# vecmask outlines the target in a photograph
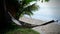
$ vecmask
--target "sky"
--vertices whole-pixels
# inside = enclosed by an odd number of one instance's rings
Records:
[[[40,8],[37,10],[39,11],[33,12],[35,14],[31,16],[32,18],[41,20],[45,21],[54,20],[60,20],[60,0],[50,0],[49,2],[44,2],[42,3],[40,2],[41,1],[37,2],[37,6],[38,4]],[[28,16],[27,15],[27,17],[28,17]]]

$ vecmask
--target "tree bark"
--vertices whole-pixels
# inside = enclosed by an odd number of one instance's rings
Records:
[[[8,22],[10,22],[10,18],[7,11],[6,10],[5,3],[4,5],[5,0],[0,0],[0,34],[4,34],[4,33],[8,28],[10,26],[7,26],[11,23]]]
[[[4,12],[5,14],[4,9],[4,7],[3,0],[0,0],[0,32],[1,34],[5,26],[6,25],[4,25],[6,21],[5,22]]]

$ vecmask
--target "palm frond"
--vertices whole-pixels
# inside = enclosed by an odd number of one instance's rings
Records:
[[[26,4],[28,5],[24,6],[22,6],[20,5],[18,13],[17,11],[17,16],[21,16],[25,14],[30,16],[33,15],[33,11],[31,10],[37,10],[38,9],[38,5],[37,7],[36,3],[35,3],[31,5]],[[30,4],[30,3],[29,2],[29,4]]]
[[[27,14],[27,15],[33,15],[33,11],[37,10],[38,9],[38,6],[36,5],[36,3],[33,4],[31,5],[29,5],[30,3],[34,1],[37,1],[37,0],[22,0],[22,1],[15,0],[15,1],[14,0],[11,0],[13,3],[17,3],[18,4],[18,8],[17,8],[18,9],[16,13],[16,17],[18,17],[19,18],[21,15]],[[47,3],[49,0],[45,0]],[[20,2],[19,4],[18,2]],[[27,7],[25,7],[26,5]],[[43,1],[43,0],[42,1]],[[24,7],[25,7],[25,8]]]
[[[45,2],[48,2],[50,0],[45,0]]]

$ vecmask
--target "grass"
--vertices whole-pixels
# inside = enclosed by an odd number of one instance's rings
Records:
[[[12,23],[10,24],[5,27],[3,27],[5,28],[1,30],[2,34],[3,34],[41,34],[39,33],[38,32],[31,29],[25,28],[21,28],[21,27],[16,25],[16,24],[13,23],[12,25]],[[3,33],[3,32],[4,32],[5,33]]]
[[[9,31],[5,34],[41,34],[31,29],[25,28],[19,28],[21,29],[17,29],[12,31]]]

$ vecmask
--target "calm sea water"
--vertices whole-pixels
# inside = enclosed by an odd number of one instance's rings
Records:
[[[60,23],[60,7],[50,7],[46,8],[42,8],[35,12],[32,12],[35,14],[31,16],[32,18],[37,19],[44,21],[56,20],[59,20],[59,21],[58,25]],[[28,15],[27,17],[29,17]]]
[[[46,21],[55,20],[59,20],[59,24],[60,22],[60,0],[50,0],[49,2],[45,3],[46,2],[42,3],[36,3],[41,7],[37,10],[39,11],[34,12],[36,11],[32,12],[35,14],[31,16],[32,18],[41,20]],[[29,17],[28,15],[27,17]]]

